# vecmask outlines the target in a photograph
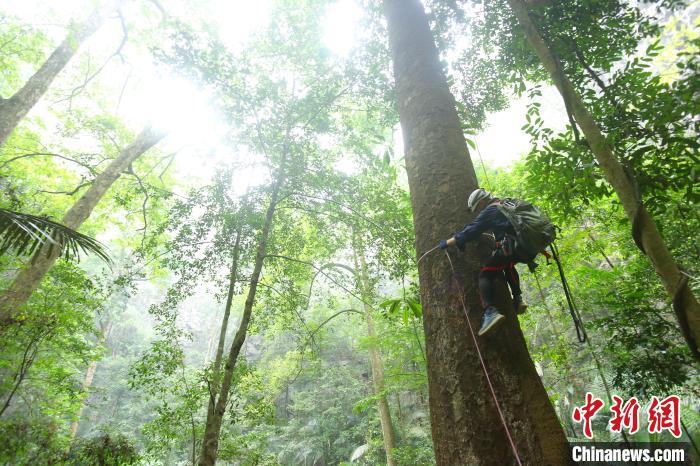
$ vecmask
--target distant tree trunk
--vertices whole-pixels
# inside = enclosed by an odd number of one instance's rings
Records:
[[[83,390],[86,394],[86,398],[81,403],[75,420],[71,423],[69,441],[69,447],[72,443],[77,433],[82,414],[87,403],[88,394],[87,393],[90,389],[92,385],[98,362],[96,358],[89,364],[83,384]],[[101,325],[101,331],[98,345],[103,345],[107,338],[112,324],[111,320],[109,320]]]
[[[388,402],[384,390],[384,372],[379,349],[375,343],[370,343],[368,350],[370,357],[373,384],[379,413],[386,456],[388,466],[396,466],[392,451],[395,447],[395,435]],[[363,299],[363,305],[369,338],[374,339],[376,335],[372,314],[372,310],[368,303],[373,301],[374,292],[370,281],[363,249],[354,234],[353,243],[357,286]]]
[[[213,411],[208,411],[205,429],[203,446],[199,461],[199,466],[211,466],[215,464],[218,452],[218,440],[232,382],[234,369],[241,349],[246,337],[256,295],[257,287],[266,253],[267,243],[274,216],[283,179],[281,175],[274,183],[268,208],[259,241],[247,297],[244,307],[242,319],[230,348],[224,369],[224,376],[220,386],[216,390],[219,394],[215,402]]]
[[[164,137],[164,133],[153,129],[149,126],[144,129],[129,146],[123,149],[116,159],[114,159],[106,169],[96,177],[89,188],[66,213],[61,221],[64,225],[77,230],[91,214],[97,204],[112,185],[130,165],[134,161],[157,143]],[[55,247],[49,252],[49,248],[43,247],[36,252],[30,264],[21,271],[9,287],[0,298],[0,323],[9,324],[39,285],[45,275],[53,265],[61,253],[61,248]]]
[[[208,403],[207,418],[207,426],[215,417],[216,399],[217,401],[218,391],[221,385],[221,362],[224,350],[228,324],[237,277],[240,244],[242,229],[239,226],[232,255],[232,263],[230,268],[228,292],[220,332],[213,370],[213,379],[210,388],[210,394]]]
[[[579,95],[562,71],[562,67],[557,58],[544,41],[531,18],[526,5],[520,0],[507,0],[518,20],[528,40],[548,72],[560,93],[571,109],[573,116],[586,137],[592,151],[601,168],[606,179],[614,189],[633,227],[633,236],[650,260],[669,296],[673,299],[682,333],[696,359],[700,362],[700,304],[683,277],[679,268],[673,259],[653,219],[639,199],[633,181],[617,158],[597,123],[587,109]]]
[[[396,85],[398,107],[406,150],[405,157],[413,211],[417,253],[423,253],[462,227],[471,216],[467,208],[468,194],[478,186],[455,107],[420,0],[384,0]],[[516,461],[478,359],[459,298],[460,289],[453,285],[456,279],[465,290],[471,323],[475,330],[479,327],[481,312],[477,288],[478,262],[474,247],[466,255],[450,250],[457,273],[454,278],[444,252],[438,251],[425,257],[418,266],[427,358],[432,435],[437,465],[513,465]],[[572,465],[565,435],[531,359],[505,287],[501,284],[501,309],[507,317],[506,323],[492,336],[479,340],[494,388],[523,464],[552,465]]]
[[[53,52],[34,75],[26,82],[24,86],[8,99],[0,99],[0,146],[4,144],[9,136],[18,124],[42,97],[52,82],[74,55],[84,41],[88,38],[102,25],[109,9],[96,10],[83,24],[71,27],[71,30],[62,42]]]
[[[216,339],[216,327],[217,325],[216,320],[212,319],[210,327],[207,333],[208,337],[208,341],[206,353],[204,356],[203,365],[208,365],[212,357],[213,347],[214,349],[214,343]]]

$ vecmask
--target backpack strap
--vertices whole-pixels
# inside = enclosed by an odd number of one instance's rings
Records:
[[[541,254],[545,256],[546,260],[546,262],[549,266],[552,255],[545,250],[543,250],[542,249]]]

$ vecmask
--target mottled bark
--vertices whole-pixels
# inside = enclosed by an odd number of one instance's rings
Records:
[[[111,2],[109,7],[98,9],[83,23],[76,26],[72,26],[70,32],[31,78],[14,95],[7,99],[0,99],[0,146],[4,144],[9,136],[18,124],[42,97],[53,81],[75,54],[83,42],[93,34],[103,23],[107,14],[113,9],[115,2]]]
[[[281,176],[273,186],[271,197],[259,241],[253,269],[250,279],[250,283],[241,321],[233,341],[231,345],[224,369],[224,376],[218,391],[219,395],[215,403],[213,411],[208,412],[205,429],[203,446],[199,461],[199,466],[211,466],[215,464],[218,451],[218,444],[221,426],[227,403],[233,377],[233,372],[241,349],[246,337],[256,295],[258,283],[266,253],[267,243],[274,216],[279,194],[282,184]]]
[[[384,391],[385,387],[383,366],[379,349],[375,343],[371,342],[368,348],[372,373],[372,379],[380,420],[387,462],[387,466],[395,466],[396,462],[393,455],[393,450],[395,446],[395,435],[388,402]],[[373,287],[370,281],[363,249],[358,243],[355,236],[353,243],[357,287],[363,299],[363,306],[367,328],[368,337],[373,340],[376,336],[374,321],[372,315],[372,309],[368,303],[372,302],[374,296]]]
[[[154,129],[149,126],[144,129],[133,142],[121,151],[117,158],[113,160],[107,168],[95,178],[89,188],[68,211],[62,219],[61,223],[70,228],[77,230],[91,214],[95,207],[107,191],[128,167],[135,160],[156,144],[164,137],[164,133]],[[0,322],[9,323],[27,301],[33,292],[39,285],[42,279],[58,258],[61,252],[60,248],[55,247],[49,251],[45,246],[35,254],[31,262],[19,274],[0,298]]]
[[[384,0],[396,85],[398,107],[406,150],[406,165],[412,202],[417,252],[421,253],[435,246],[438,240],[449,237],[471,218],[466,202],[469,193],[478,185],[455,108],[423,8],[418,0]],[[459,298],[460,288],[464,288],[472,327],[478,328],[482,314],[477,289],[478,265],[477,248],[471,246],[465,255],[451,249],[456,271],[454,278],[444,253],[439,251],[425,257],[418,266],[427,356],[431,421],[436,461],[438,465],[513,465],[516,460],[506,436],[472,341]],[[479,340],[496,393],[523,464],[552,465],[571,464],[565,435],[527,350],[524,338],[505,288],[502,283],[499,304],[507,318],[506,322],[493,336]]]
[[[681,282],[683,277],[679,268],[670,253],[660,233],[654,220],[638,198],[633,182],[616,156],[597,123],[587,109],[578,93],[568,79],[561,71],[561,64],[542,38],[530,16],[527,7],[522,0],[507,0],[518,20],[529,42],[545,67],[563,98],[567,101],[576,122],[580,126],[605,177],[615,191],[629,220],[636,228],[641,246],[651,262],[669,296],[674,299],[678,291],[680,306],[678,320],[683,334],[696,359],[700,360],[700,304],[690,288]]]

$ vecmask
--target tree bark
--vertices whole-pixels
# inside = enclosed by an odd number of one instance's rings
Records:
[[[238,263],[241,234],[241,227],[238,228],[232,258],[232,262],[230,270],[228,293],[223,316],[213,370],[213,380],[209,388],[210,395],[208,403],[207,414],[207,427],[209,427],[210,421],[213,422],[215,418],[216,403],[221,383],[221,362],[224,350],[228,324],[237,278]],[[206,448],[206,435],[205,440],[204,448]],[[218,431],[216,434],[218,439]]]
[[[85,192],[67,212],[62,219],[61,223],[70,228],[77,230],[91,214],[97,204],[112,185],[130,165],[134,161],[161,140],[165,134],[148,126],[139,134],[133,142],[121,151],[117,158],[113,160],[107,168],[95,178],[89,189]],[[11,323],[14,317],[36,289],[45,275],[61,254],[61,247],[43,247],[36,252],[30,264],[22,270],[0,298],[0,322],[5,324]]]
[[[221,426],[232,382],[234,369],[241,349],[246,337],[254,303],[258,284],[266,252],[267,243],[273,220],[280,189],[283,181],[281,175],[273,186],[270,202],[268,207],[259,242],[242,318],[235,336],[230,348],[224,369],[224,376],[213,411],[208,412],[205,429],[203,447],[199,462],[199,466],[213,466],[216,461],[218,450],[218,444]]]
[[[471,216],[467,208],[467,197],[478,186],[451,93],[439,61],[437,49],[420,0],[384,0],[396,85],[398,107],[406,150],[406,166],[412,203],[417,253],[422,253],[459,229]],[[476,248],[471,247],[466,255],[451,251],[456,272],[454,276],[445,255],[439,251],[425,257],[418,267],[427,356],[432,434],[436,460],[438,465],[513,465],[516,461],[477,355],[460,301],[460,293],[465,288],[471,326],[477,330],[481,315],[477,288],[478,266]],[[565,435],[527,350],[524,338],[505,288],[501,283],[501,308],[507,318],[505,323],[494,335],[479,341],[492,382],[522,464],[555,465],[571,464]]]
[[[76,436],[83,411],[87,402],[88,392],[92,385],[98,362],[97,360],[94,360],[89,364],[83,384],[83,392],[86,392],[86,398],[82,401],[78,411],[76,419],[71,423],[69,439],[69,448]],[[112,324],[111,320],[109,320],[102,325],[99,341],[99,346],[103,345],[106,340]]]
[[[597,123],[587,109],[578,93],[567,78],[561,71],[561,65],[556,57],[546,44],[529,14],[527,7],[521,0],[507,0],[522,28],[526,37],[550,75],[559,92],[571,108],[573,116],[584,134],[596,159],[600,166],[606,179],[615,191],[633,228],[633,236],[650,260],[668,294],[673,300],[682,333],[696,359],[700,362],[700,304],[682,276],[681,271],[671,255],[653,219],[639,199],[633,182],[616,156]]]
[[[9,136],[18,124],[42,97],[55,78],[63,69],[81,46],[103,23],[108,13],[112,9],[114,2],[112,2],[110,7],[96,10],[83,24],[71,27],[71,31],[31,78],[14,95],[7,99],[0,99],[0,146],[4,144]]]
[[[371,342],[368,349],[372,373],[372,378],[375,395],[377,396],[377,407],[379,412],[386,457],[388,466],[395,466],[396,462],[393,456],[393,450],[395,446],[395,435],[388,402],[384,390],[384,375],[383,366],[379,349],[375,343]],[[377,338],[371,308],[368,303],[373,301],[374,293],[369,278],[364,252],[358,242],[354,233],[353,244],[357,287],[363,299],[363,306],[369,339]]]

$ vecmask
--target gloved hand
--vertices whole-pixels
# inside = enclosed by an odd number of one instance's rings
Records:
[[[447,241],[445,240],[441,240],[439,244],[440,249],[446,249],[448,246]]]

